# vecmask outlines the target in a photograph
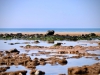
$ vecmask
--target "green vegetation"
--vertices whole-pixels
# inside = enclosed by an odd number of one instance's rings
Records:
[[[19,39],[28,40],[38,40],[49,41],[62,40],[76,41],[79,40],[86,40],[99,39],[100,41],[100,36],[99,36],[94,33],[89,33],[91,34],[84,34],[86,35],[83,34],[79,36],[72,36],[65,34],[67,35],[57,35],[59,34],[55,35],[47,35],[37,34],[27,35],[29,34],[23,35],[19,34],[21,35],[15,34],[0,34],[0,39],[9,40],[13,39],[17,39],[21,40]]]

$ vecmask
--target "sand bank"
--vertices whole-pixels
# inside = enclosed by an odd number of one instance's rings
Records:
[[[85,34],[94,33],[98,35],[100,35],[100,32],[55,32],[55,34],[64,35],[68,34],[69,35],[80,35]],[[30,34],[28,35],[33,34],[46,34],[46,32],[21,32],[23,34]],[[9,33],[7,34],[14,33],[12,34],[20,33],[20,32],[0,32],[0,34],[2,34]]]

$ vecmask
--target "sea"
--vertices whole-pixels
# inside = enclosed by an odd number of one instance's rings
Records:
[[[0,28],[0,32],[47,32],[49,30],[54,30],[56,32],[100,32],[100,28]]]

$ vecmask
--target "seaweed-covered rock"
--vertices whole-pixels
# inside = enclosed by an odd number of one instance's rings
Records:
[[[48,41],[48,43],[54,43],[54,41]]]
[[[19,36],[22,36],[22,33],[18,33],[15,35]]]

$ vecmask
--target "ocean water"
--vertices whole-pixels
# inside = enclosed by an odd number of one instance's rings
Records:
[[[100,32],[100,28],[0,28],[0,32],[45,32],[49,30],[54,30],[56,32]]]

